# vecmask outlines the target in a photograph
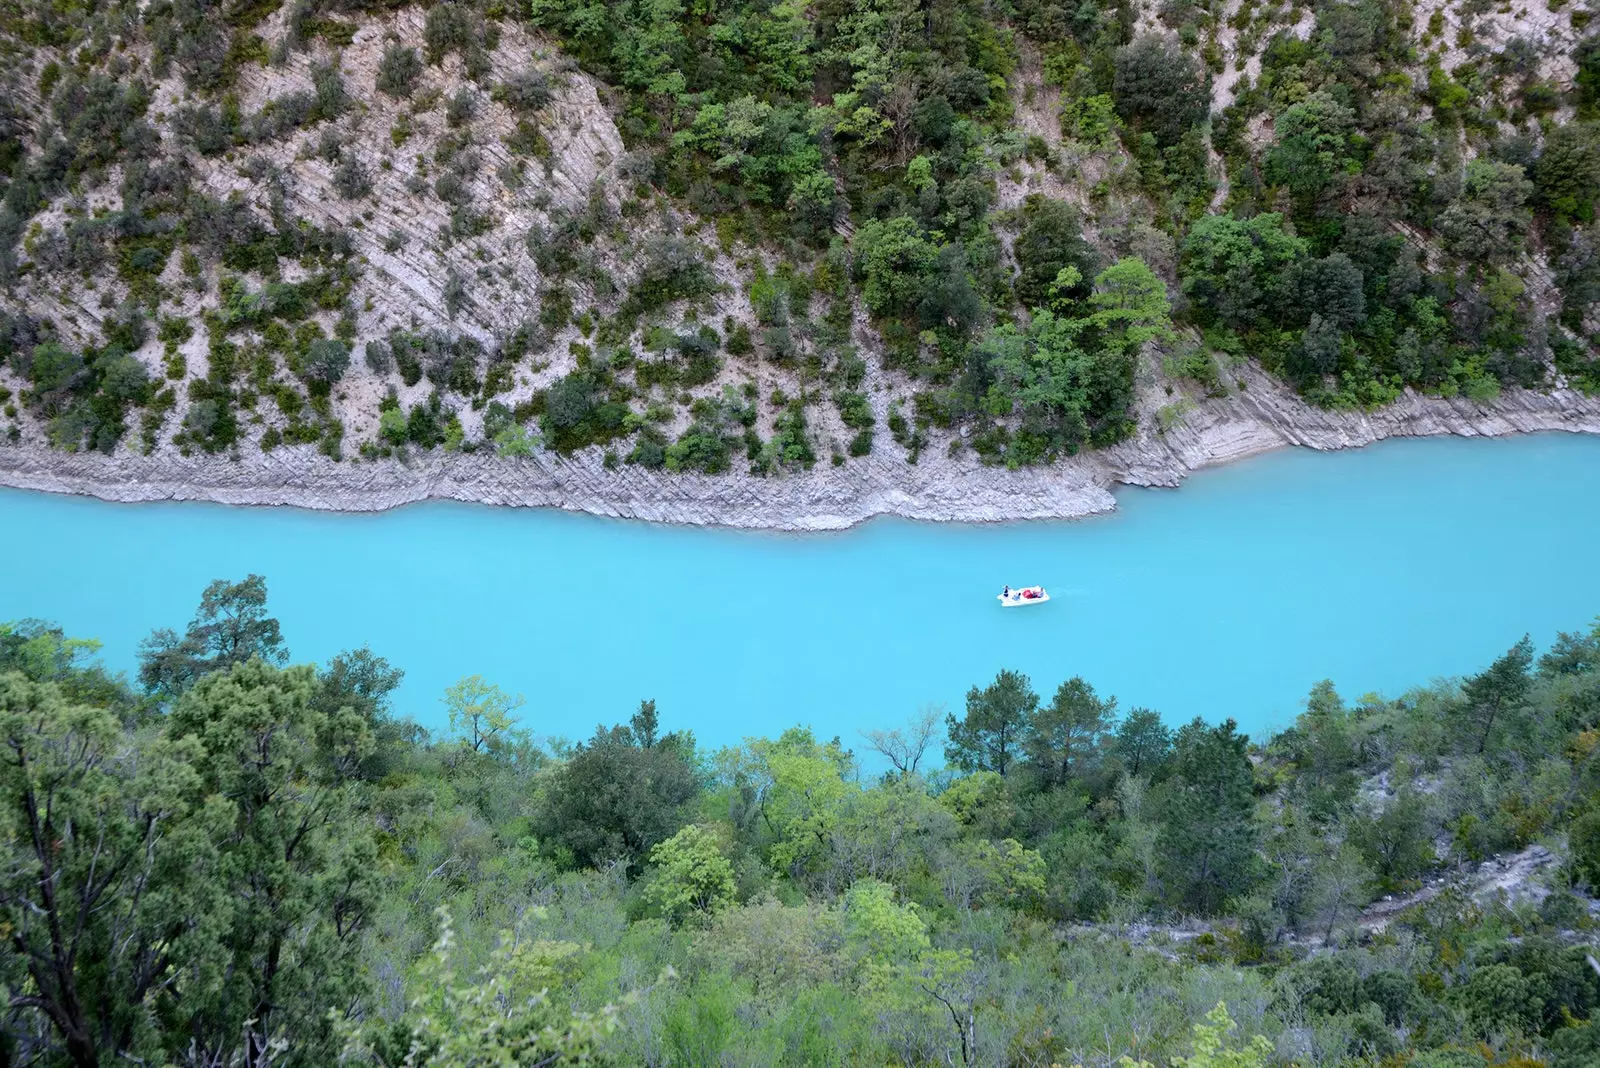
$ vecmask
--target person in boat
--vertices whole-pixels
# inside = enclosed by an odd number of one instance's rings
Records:
[[[1009,599],[1011,595],[1011,591],[1008,584],[1003,587],[1003,591],[1002,596]]]

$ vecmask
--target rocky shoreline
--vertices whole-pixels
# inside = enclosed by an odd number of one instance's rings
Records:
[[[1392,437],[1445,435],[1492,436],[1541,431],[1600,432],[1600,398],[1561,389],[1542,393],[1511,390],[1490,405],[1411,394],[1376,412],[1331,412],[1310,408],[1266,377],[1249,374],[1228,398],[1201,402],[1163,433],[1154,429],[1154,412],[1147,412],[1137,439],[1042,469],[1011,471],[984,466],[968,453],[951,459],[937,443],[914,466],[900,459],[901,450],[885,440],[870,458],[781,477],[675,475],[626,467],[606,471],[597,457],[505,459],[483,454],[429,454],[405,460],[333,462],[306,446],[230,457],[82,453],[68,454],[30,443],[0,448],[0,486],[89,495],[111,501],[199,500],[236,505],[279,505],[353,512],[378,511],[424,500],[443,499],[503,506],[551,507],[597,515],[682,524],[793,531],[840,530],[882,514],[927,521],[987,522],[1082,517],[1114,510],[1116,485],[1176,487],[1190,471],[1292,445],[1328,450],[1355,447]]]

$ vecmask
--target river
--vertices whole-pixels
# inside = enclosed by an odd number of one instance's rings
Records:
[[[783,535],[669,527],[549,512],[431,503],[368,516],[189,504],[131,505],[0,490],[0,618],[49,617],[75,635],[101,639],[111,667],[132,670],[136,641],[157,625],[182,629],[209,579],[263,573],[295,661],[319,660],[363,642],[407,671],[395,711],[441,729],[441,690],[461,675],[477,672],[527,697],[522,723],[538,735],[585,738],[597,724],[625,721],[644,696],[657,699],[665,729],[689,728],[711,747],[801,724],[858,745],[860,729],[899,724],[926,703],[960,709],[966,689],[1008,666],[1028,673],[1043,695],[1076,673],[1122,703],[1157,708],[1168,722],[1231,717],[1256,736],[1290,721],[1315,681],[1330,677],[1348,698],[1478,669],[1529,631],[1540,645],[1600,614],[1600,437],[1553,434],[1494,440],[1400,440],[1337,454],[1289,450],[1197,474],[1179,491],[1122,490],[1116,515],[1075,522],[962,527],[879,520],[843,534]],[[1006,584],[1044,583],[1054,599],[1042,606],[1002,611],[994,596]]]

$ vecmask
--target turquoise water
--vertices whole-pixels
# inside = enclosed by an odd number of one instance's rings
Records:
[[[1600,438],[1549,435],[1501,440],[1402,440],[1342,454],[1285,451],[1194,476],[1181,491],[1123,491],[1118,515],[1071,523],[957,526],[878,521],[842,534],[797,536],[674,528],[546,512],[429,503],[373,516],[191,504],[118,505],[68,497],[0,490],[0,619],[41,616],[103,641],[109,665],[132,669],[136,641],[157,625],[183,629],[207,580],[263,573],[295,659],[320,659],[364,642],[408,671],[396,711],[442,727],[441,690],[461,675],[476,672],[528,697],[523,722],[538,734],[585,738],[597,724],[625,720],[644,696],[658,699],[666,727],[689,727],[713,746],[803,723],[852,743],[860,729],[897,724],[928,702],[959,708],[966,689],[1006,666],[1026,671],[1044,694],[1075,673],[1123,703],[1157,708],[1169,722],[1232,716],[1254,734],[1288,722],[1315,681],[1329,676],[1348,697],[1476,670],[1528,631],[1539,644],[1600,614]],[[1002,611],[993,597],[1004,584],[1045,583],[1054,598],[1047,606]]]

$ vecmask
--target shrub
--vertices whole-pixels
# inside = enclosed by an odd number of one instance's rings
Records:
[[[1205,119],[1209,106],[1209,97],[1200,70],[1174,39],[1165,35],[1147,34],[1116,51],[1113,96],[1118,114],[1135,131],[1152,133],[1161,146],[1176,145],[1188,130]]]
[[[712,292],[716,283],[701,246],[685,238],[674,236],[658,236],[647,240],[642,250],[642,263],[636,283],[626,302],[633,314],[657,310],[677,300],[692,299]]]
[[[344,340],[323,338],[312,342],[300,362],[299,369],[301,376],[309,382],[329,384],[337,383],[344,375],[350,365],[350,351]]]
[[[386,48],[380,61],[374,85],[378,90],[394,99],[408,99],[413,93],[417,79],[422,72],[422,63],[414,48],[395,43]]]
[[[493,99],[517,112],[530,112],[539,110],[548,104],[554,97],[552,78],[546,72],[534,67],[529,67],[512,75],[497,85],[492,94]]]
[[[354,154],[346,152],[334,171],[332,183],[335,190],[341,198],[348,200],[360,199],[368,195],[373,189],[369,173]]]

